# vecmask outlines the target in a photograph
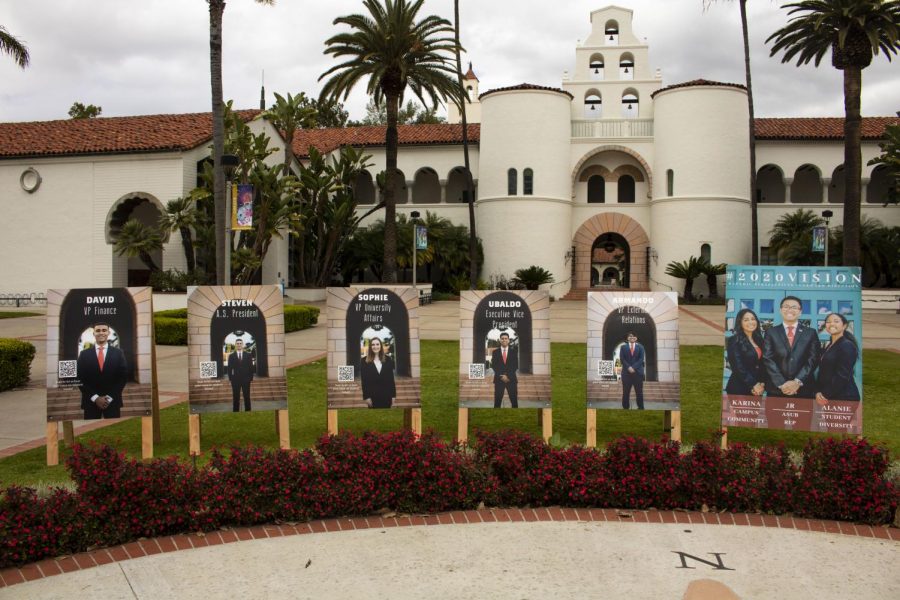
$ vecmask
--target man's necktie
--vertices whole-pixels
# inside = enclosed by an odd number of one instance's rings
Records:
[[[630,344],[630,352],[632,356],[634,353],[634,344]]]
[[[792,348],[794,341],[794,326],[788,326],[787,329],[787,336],[789,344]]]
[[[104,347],[102,346],[98,346],[98,360],[99,368],[101,372],[103,371],[104,363]]]
[[[502,352],[502,356],[504,364],[506,364],[507,360],[507,351],[504,349]]]

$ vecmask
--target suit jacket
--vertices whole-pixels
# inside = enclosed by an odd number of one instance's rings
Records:
[[[841,400],[856,401],[860,400],[860,394],[854,378],[854,370],[859,354],[856,344],[844,337],[840,337],[837,342],[826,347],[821,356],[818,374],[818,390],[827,400]]]
[[[751,395],[752,388],[759,382],[765,382],[765,376],[762,360],[753,346],[743,333],[736,333],[729,338],[726,344],[728,365],[732,372],[726,385],[725,391],[730,394],[741,395]]]
[[[387,356],[382,364],[381,372],[379,373],[375,363],[370,363],[363,359],[361,364],[360,373],[363,399],[371,399],[374,408],[389,408],[392,404],[392,399],[397,397],[393,360]]]
[[[513,349],[511,345],[507,350],[507,362],[504,364],[502,356],[502,349],[498,347],[492,352],[491,367],[494,372],[494,384],[504,384],[500,379],[501,375],[506,375],[511,382],[517,382],[518,358],[518,349]]]
[[[84,410],[93,404],[92,399],[93,395],[108,396],[120,407],[122,406],[122,393],[127,381],[128,371],[124,353],[118,348],[113,347],[107,344],[104,355],[104,367],[101,373],[95,347],[92,347],[81,351],[77,360],[77,370],[82,398],[80,407]]]
[[[763,363],[767,375],[766,390],[769,395],[780,396],[784,395],[778,387],[790,380],[799,379],[803,384],[797,394],[798,397],[812,397],[815,393],[815,370],[819,362],[820,346],[818,336],[815,330],[798,324],[795,332],[793,348],[789,345],[785,328],[781,325],[772,327],[767,331],[764,342]]]
[[[630,346],[626,343],[620,350],[619,354],[623,369],[623,375],[638,375],[643,378],[645,373],[645,351],[643,346],[639,343],[635,343],[633,356],[630,350]],[[634,369],[636,373],[632,374],[627,372],[629,367]]]
[[[243,358],[239,360],[237,352],[231,353],[228,358],[227,370],[229,379],[232,383],[241,384],[251,382],[253,379],[255,371],[251,352],[243,351]]]

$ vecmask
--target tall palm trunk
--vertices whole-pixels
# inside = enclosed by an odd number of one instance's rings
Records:
[[[210,19],[210,63],[213,133],[213,186],[216,252],[216,280],[219,285],[224,284],[226,277],[225,268],[226,246],[226,205],[225,174],[222,168],[222,157],[224,153],[225,136],[224,119],[224,107],[222,81],[222,24],[225,5],[225,0],[208,0]]]
[[[749,125],[750,188],[751,222],[751,264],[759,265],[758,202],[756,161],[755,150],[756,143],[755,134],[755,122],[751,75],[748,25],[746,9],[746,0],[739,0],[739,4],[742,27],[744,50],[745,76],[748,99]]]
[[[478,271],[477,266],[477,240],[475,223],[474,198],[474,186],[470,166],[469,147],[467,127],[466,102],[468,95],[464,86],[460,53],[459,1],[454,0],[455,54],[459,86],[461,95],[460,100],[460,109],[462,132],[464,163],[469,219],[469,249],[470,271],[470,289],[475,290],[477,286]]]
[[[195,254],[193,245],[192,234],[189,227],[180,227],[179,229],[182,240],[183,249],[185,254],[188,272],[193,273],[196,268]]]
[[[845,145],[844,165],[845,171],[845,185],[843,227],[843,266],[860,266],[861,179],[861,125],[860,104],[862,71],[859,66],[846,65],[843,70],[845,117],[844,129]]]
[[[382,283],[397,283],[397,238],[396,215],[396,192],[398,187],[397,174],[397,160],[399,140],[397,126],[400,97],[398,93],[386,91],[385,95],[387,118],[386,145],[386,170],[384,195],[385,209],[384,245]]]

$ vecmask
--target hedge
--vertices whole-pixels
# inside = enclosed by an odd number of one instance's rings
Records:
[[[187,345],[187,309],[174,309],[154,312],[154,323],[157,345]],[[320,311],[317,307],[286,305],[284,308],[285,334],[313,327],[317,322]]]
[[[754,448],[740,443],[722,451],[717,444],[701,441],[685,453],[677,442],[624,437],[612,441],[604,451],[585,447],[554,448],[520,431],[478,433],[472,447],[450,444],[430,433],[421,437],[404,432],[324,435],[312,450],[235,447],[226,453],[214,451],[208,464],[198,467],[174,457],[142,463],[109,446],[76,446],[66,465],[76,490],[56,489],[43,498],[32,489],[13,486],[0,492],[0,568],[148,537],[214,530],[223,527],[373,514],[386,509],[407,513],[425,513],[472,509],[481,506],[551,506],[635,509],[677,509],[776,513],[877,524],[889,524],[897,510],[900,491],[890,480],[888,451],[863,439],[810,439],[800,465],[792,463],[784,447]]]
[[[35,346],[28,342],[10,338],[0,338],[0,391],[4,391],[27,384],[30,376],[30,366],[36,352]]]

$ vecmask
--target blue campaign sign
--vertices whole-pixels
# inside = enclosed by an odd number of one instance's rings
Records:
[[[427,229],[425,226],[415,225],[415,241],[417,250],[426,250],[428,246],[428,242]]]

